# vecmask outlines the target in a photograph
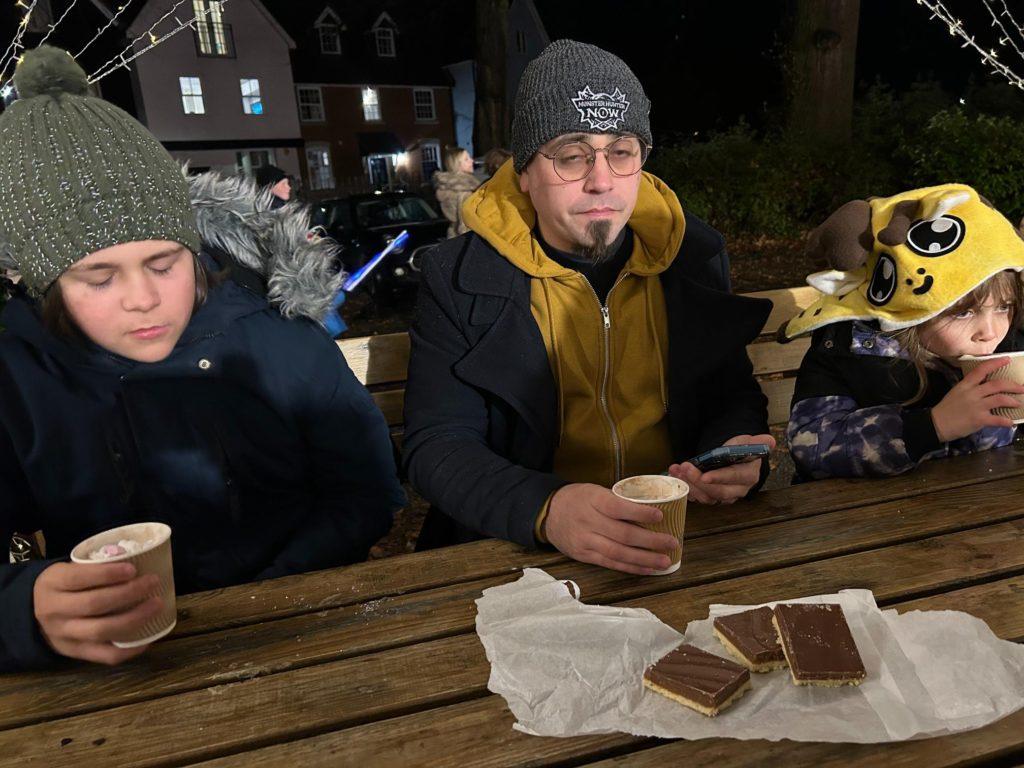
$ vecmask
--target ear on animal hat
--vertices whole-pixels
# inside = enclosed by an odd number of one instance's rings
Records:
[[[838,296],[842,296],[854,290],[866,279],[863,272],[849,272],[838,270],[829,270],[811,274],[806,279],[808,284],[824,294]]]
[[[855,200],[845,204],[832,214],[808,236],[805,254],[815,260],[822,260],[835,270],[849,271],[864,265],[874,246],[874,239],[871,226],[871,208],[866,200]]]

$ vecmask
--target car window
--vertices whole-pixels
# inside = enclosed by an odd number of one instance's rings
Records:
[[[426,201],[421,198],[413,196],[395,198],[382,198],[363,201],[356,204],[356,219],[361,227],[375,227],[406,223],[412,223],[429,221],[437,218],[437,214]]]
[[[318,204],[312,209],[311,220],[311,226],[321,226],[327,229],[351,227],[350,207],[347,200],[332,200]]]

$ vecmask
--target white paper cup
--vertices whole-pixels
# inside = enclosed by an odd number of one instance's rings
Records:
[[[94,565],[121,562],[130,562],[135,565],[137,575],[157,574],[159,581],[158,585],[147,597],[160,596],[163,601],[163,610],[135,632],[112,643],[119,648],[131,648],[148,644],[167,635],[176,626],[176,599],[173,572],[171,542],[171,528],[163,523],[137,523],[108,530],[88,538],[74,547],[71,553],[71,559],[75,564]],[[127,553],[100,560],[89,559],[90,553],[108,544],[115,544],[124,538],[142,543],[153,542],[134,554]]]
[[[663,513],[662,522],[640,525],[649,530],[673,535],[678,539],[679,547],[674,556],[673,563],[666,569],[656,572],[652,575],[665,575],[675,572],[681,567],[687,500],[689,489],[688,483],[673,477],[664,475],[640,475],[622,479],[612,487],[613,493],[618,497],[637,503],[658,507]]]
[[[999,358],[1010,358],[1010,363],[1006,366],[989,375],[986,380],[1009,380],[1018,384],[1024,385],[1024,350],[1019,352],[997,353],[986,356],[962,356],[958,361],[965,375],[987,360]],[[1024,423],[1024,395],[1010,395],[1020,403],[1020,407],[1014,408],[997,408],[992,410],[994,414],[1012,419],[1016,425]]]

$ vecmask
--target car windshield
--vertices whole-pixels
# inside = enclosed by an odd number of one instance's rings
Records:
[[[330,200],[316,205],[313,209],[311,216],[311,225],[316,226],[321,226],[327,229],[351,227],[351,223],[348,200]]]
[[[421,198],[413,196],[391,198],[385,197],[358,202],[355,207],[355,213],[358,224],[363,228],[386,226],[398,224],[424,222],[436,219],[437,215],[428,203]]]

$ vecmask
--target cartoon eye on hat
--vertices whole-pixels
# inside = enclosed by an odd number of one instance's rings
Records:
[[[935,257],[945,255],[956,249],[963,241],[966,231],[966,227],[962,219],[948,214],[932,220],[926,220],[915,222],[907,232],[906,246],[916,254],[927,257]]]

